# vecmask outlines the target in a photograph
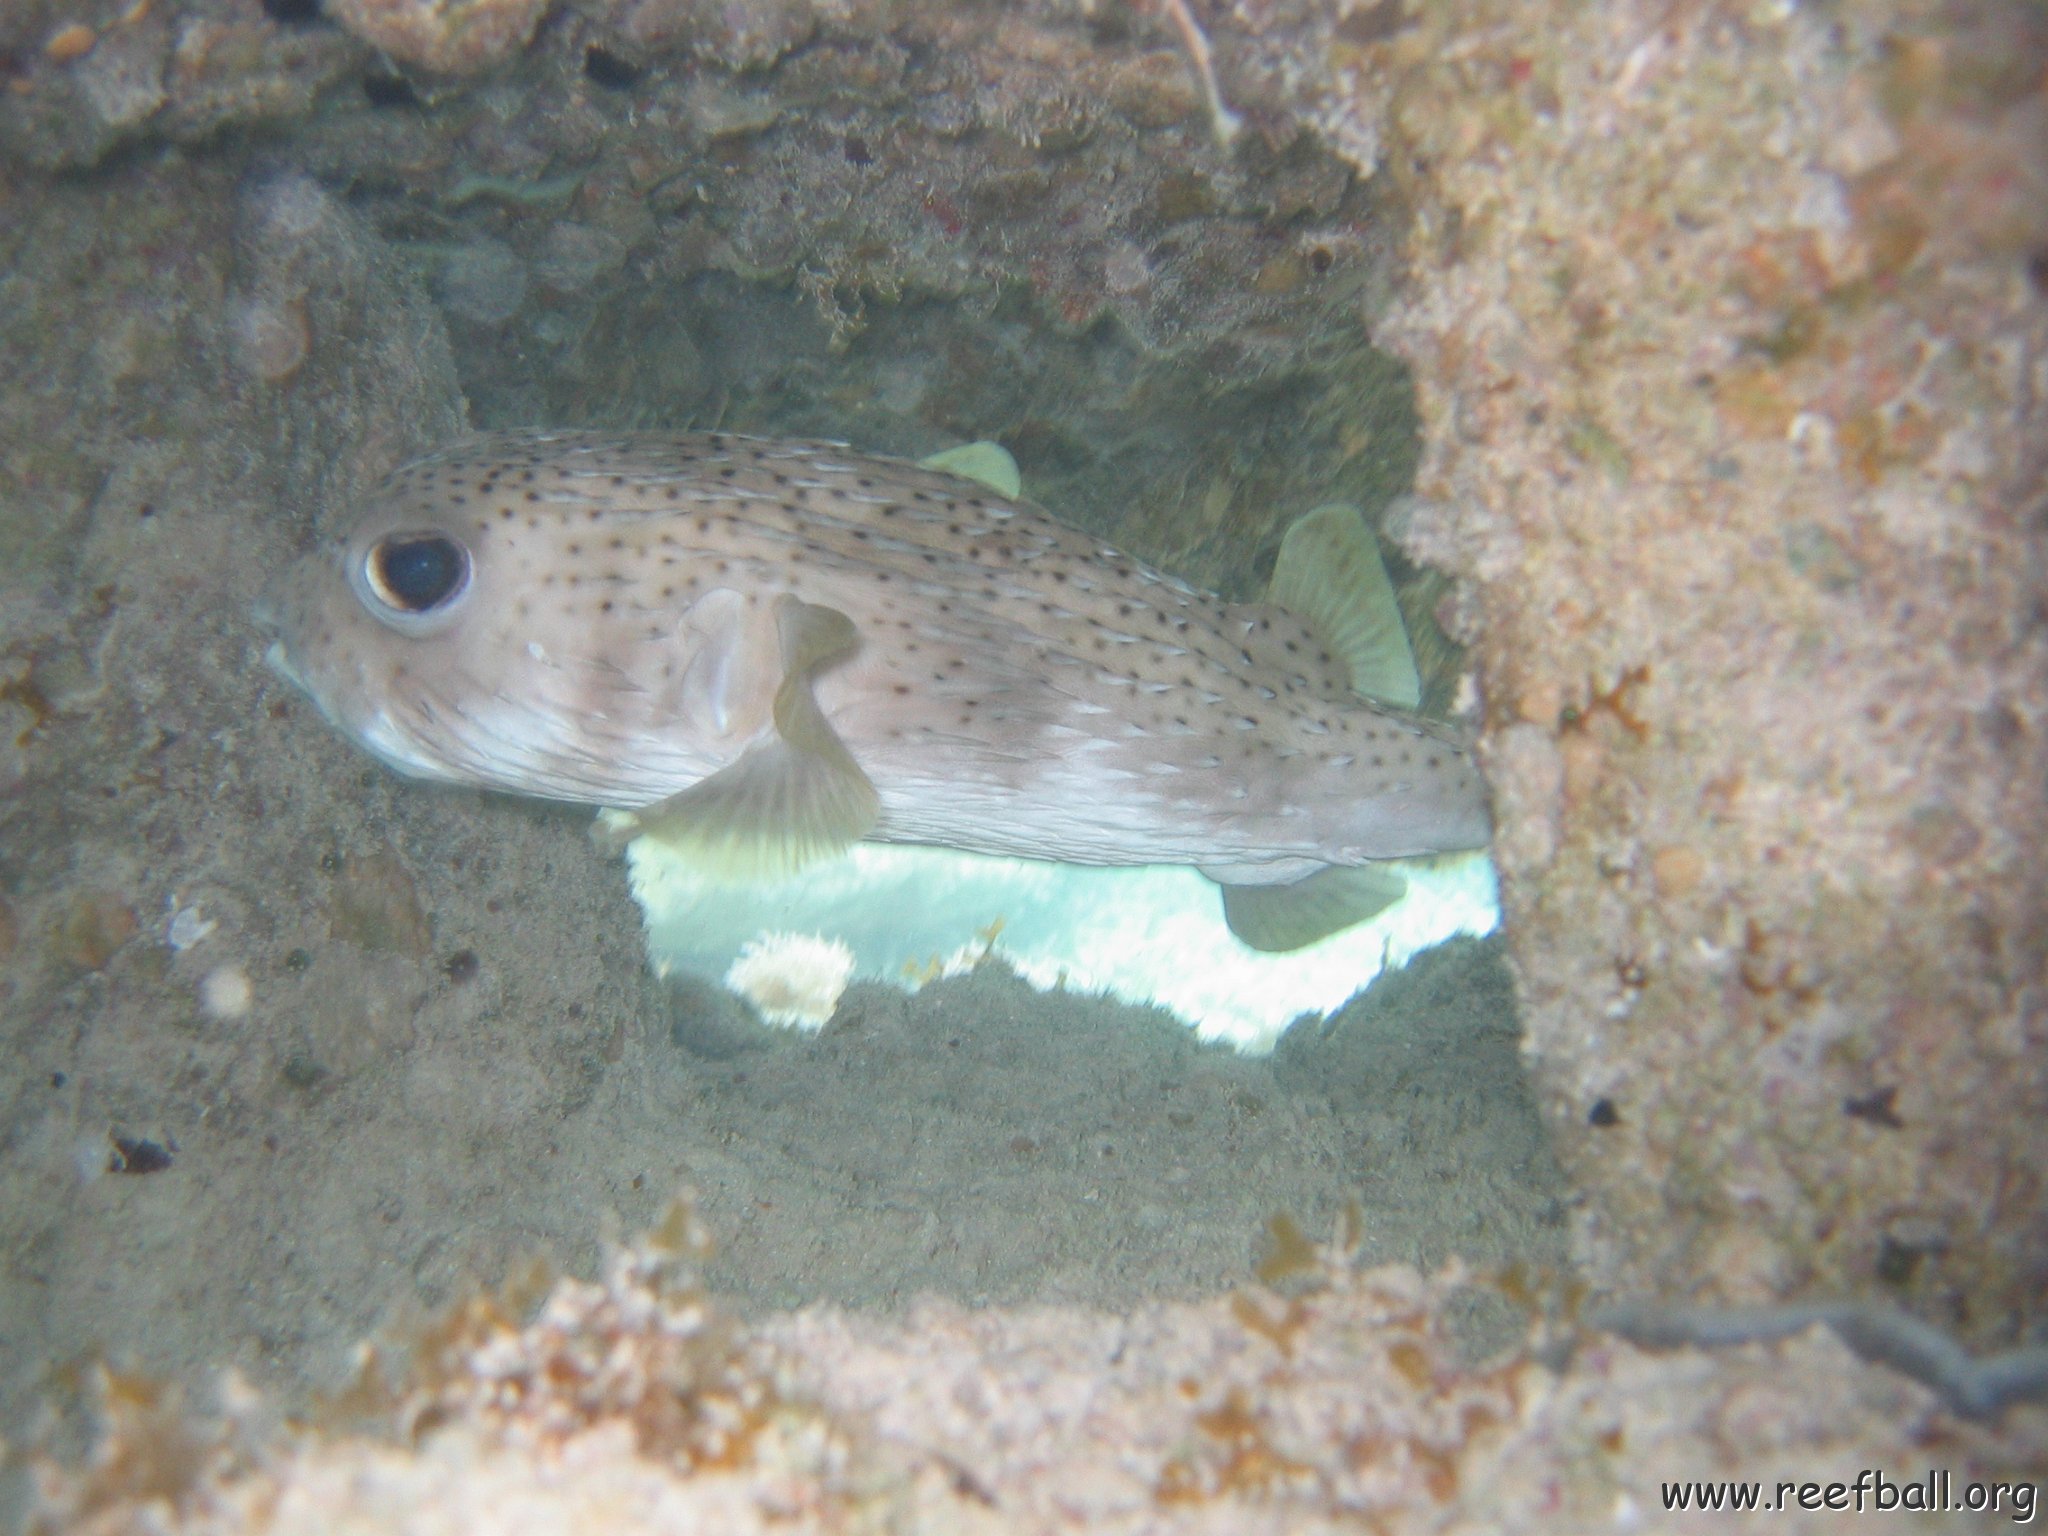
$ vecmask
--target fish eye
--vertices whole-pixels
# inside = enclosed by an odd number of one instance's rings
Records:
[[[461,543],[443,534],[431,532],[401,532],[385,536],[370,547],[362,564],[363,584],[368,594],[395,619],[422,618],[448,609],[468,587],[471,571],[470,555]]]

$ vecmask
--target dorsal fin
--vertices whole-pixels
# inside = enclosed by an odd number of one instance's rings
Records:
[[[1021,494],[1021,476],[1014,459],[1008,451],[995,442],[983,440],[954,447],[918,460],[920,467],[950,474],[981,484],[1010,499],[1017,499]]]
[[[1420,702],[1420,682],[1400,610],[1374,536],[1357,507],[1336,502],[1312,510],[1295,521],[1283,539],[1267,599],[1307,623],[1347,666],[1353,691],[1379,702],[1410,710]]]
[[[774,732],[724,768],[670,798],[634,813],[612,836],[645,836],[714,876],[734,880],[776,879],[859,841],[879,820],[879,796],[819,708],[812,690],[815,673],[858,648],[858,631],[844,613],[784,595],[775,604],[784,673],[773,703]]]

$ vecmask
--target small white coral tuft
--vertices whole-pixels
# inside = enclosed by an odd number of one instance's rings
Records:
[[[847,944],[815,935],[766,932],[746,943],[723,978],[726,986],[752,1004],[766,1023],[815,1031],[827,1023],[854,970],[855,958]]]

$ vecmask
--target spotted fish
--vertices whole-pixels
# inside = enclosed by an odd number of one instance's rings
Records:
[[[624,835],[648,836],[732,877],[784,874],[864,837],[1096,865],[1192,864],[1222,884],[1232,927],[1262,948],[1290,948],[1367,914],[1401,889],[1374,861],[1483,846],[1490,833],[1483,786],[1456,732],[1413,714],[1415,672],[1372,535],[1354,508],[1324,507],[1295,523],[1282,545],[1268,602],[1233,604],[1176,580],[1019,498],[1013,472],[979,450],[917,465],[829,444],[732,435],[527,432],[476,435],[393,472],[347,531],[300,562],[269,601],[274,662],[341,731],[404,775],[622,810]]]

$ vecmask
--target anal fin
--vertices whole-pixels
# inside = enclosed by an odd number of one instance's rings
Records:
[[[1377,915],[1405,895],[1407,884],[1402,876],[1383,866],[1364,865],[1353,867],[1331,866],[1291,884],[1266,886],[1222,885],[1223,916],[1232,933],[1248,947],[1269,953],[1298,950]]]
[[[879,820],[878,793],[821,712],[812,690],[815,673],[858,648],[858,633],[845,614],[786,595],[778,599],[776,611],[784,673],[773,702],[774,731],[723,768],[676,795],[632,814],[625,835],[646,837],[717,878],[736,880],[776,879],[858,842]]]

